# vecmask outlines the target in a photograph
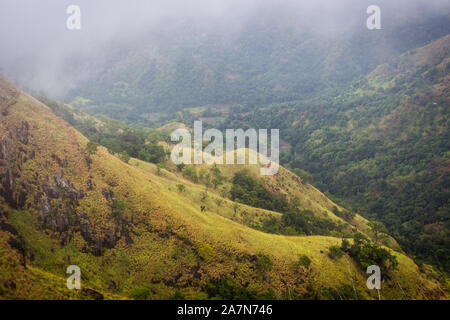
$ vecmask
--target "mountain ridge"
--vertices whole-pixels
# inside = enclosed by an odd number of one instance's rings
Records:
[[[346,288],[357,287],[358,296],[374,300],[379,296],[365,287],[366,275],[348,255],[334,260],[327,255],[329,246],[340,244],[340,238],[325,236],[287,236],[264,233],[217,214],[212,207],[203,212],[199,205],[198,188],[188,188],[180,194],[174,182],[169,190],[167,179],[150,171],[156,168],[133,159],[129,165],[111,154],[102,146],[92,155],[85,150],[88,140],[67,123],[53,114],[49,108],[0,79],[1,107],[1,184],[0,265],[0,296],[12,298],[98,298],[170,298],[180,291],[188,298],[211,297],[212,287],[223,285],[224,277],[230,277],[234,286],[251,297],[257,294],[280,298],[284,295],[306,298],[309,294],[321,298],[331,298],[341,295],[349,295]],[[393,271],[381,293],[384,299],[437,298],[444,296],[437,283],[426,279],[411,259],[401,253],[390,251],[398,258],[399,268]],[[65,269],[70,264],[80,265],[83,276],[83,291],[72,291],[65,288]],[[309,257],[312,266],[296,267],[297,257],[303,254]],[[268,256],[273,265],[269,267],[262,263]],[[211,191],[207,197],[219,197]]]

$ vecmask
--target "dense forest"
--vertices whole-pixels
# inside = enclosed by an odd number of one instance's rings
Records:
[[[293,168],[305,170],[310,173],[319,188],[343,199],[355,210],[385,223],[391,232],[407,251],[428,262],[433,263],[446,270],[450,267],[450,244],[448,236],[449,220],[449,191],[450,176],[448,171],[450,142],[449,127],[449,110],[448,92],[439,88],[448,80],[450,38],[447,36],[422,49],[409,52],[379,68],[366,78],[356,83],[339,96],[325,95],[315,99],[270,105],[261,109],[255,109],[245,117],[237,120],[232,116],[224,122],[234,121],[237,126],[247,123],[257,126],[280,127],[286,142],[290,144],[290,149],[282,155],[282,162]],[[395,68],[399,70],[394,74],[389,71]],[[416,69],[410,66],[418,63]]]

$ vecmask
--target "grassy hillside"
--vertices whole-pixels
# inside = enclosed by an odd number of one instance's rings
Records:
[[[364,270],[347,253],[338,258],[329,258],[329,246],[340,245],[341,239],[329,236],[286,236],[265,233],[245,225],[244,210],[255,224],[264,215],[280,215],[274,212],[242,206],[237,217],[232,216],[230,200],[223,198],[223,205],[217,205],[212,198],[221,198],[220,192],[208,191],[205,210],[201,210],[203,186],[187,181],[177,174],[134,159],[127,164],[101,147],[93,153],[86,152],[88,140],[67,123],[53,114],[50,109],[30,96],[16,89],[4,80],[0,80],[0,180],[0,298],[14,298],[85,299],[102,297],[107,298],[212,298],[225,290],[234,298],[318,298],[327,299],[378,298],[378,293],[367,290]],[[420,299],[444,297],[439,285],[422,274],[412,260],[402,253],[391,251],[397,258],[399,265],[385,280],[380,294],[383,299]],[[338,219],[329,209],[335,205],[316,189],[300,182],[289,171],[283,170],[272,183],[279,183],[286,193],[292,193],[303,199],[302,205],[318,214],[325,212],[330,219]],[[66,267],[72,263],[81,267],[83,291],[66,290]],[[299,263],[300,255],[307,255],[311,264]],[[175,184],[186,184],[186,189],[180,193]],[[362,231],[364,223],[358,216]]]

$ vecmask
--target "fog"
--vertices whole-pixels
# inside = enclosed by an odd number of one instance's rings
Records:
[[[131,41],[142,41],[151,47],[154,36],[167,37],[168,42],[175,38],[180,39],[192,32],[213,33],[218,36],[232,36],[246,31],[249,24],[256,23],[289,23],[294,28],[308,32],[315,32],[333,37],[337,37],[364,29],[367,17],[366,8],[373,3],[379,5],[382,11],[383,32],[402,24],[414,23],[428,15],[450,13],[449,0],[370,0],[317,0],[313,1],[291,0],[134,0],[0,0],[0,72],[25,87],[36,90],[44,90],[54,95],[62,95],[78,81],[90,76],[96,61],[106,58],[111,47],[126,46]],[[78,5],[81,10],[81,30],[68,30],[65,23],[69,16],[65,11],[69,5]]]

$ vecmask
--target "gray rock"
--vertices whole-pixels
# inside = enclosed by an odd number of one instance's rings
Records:
[[[28,144],[29,132],[29,125],[27,121],[22,121],[21,126],[22,127],[17,128],[16,131],[17,136],[20,141],[24,144]]]

